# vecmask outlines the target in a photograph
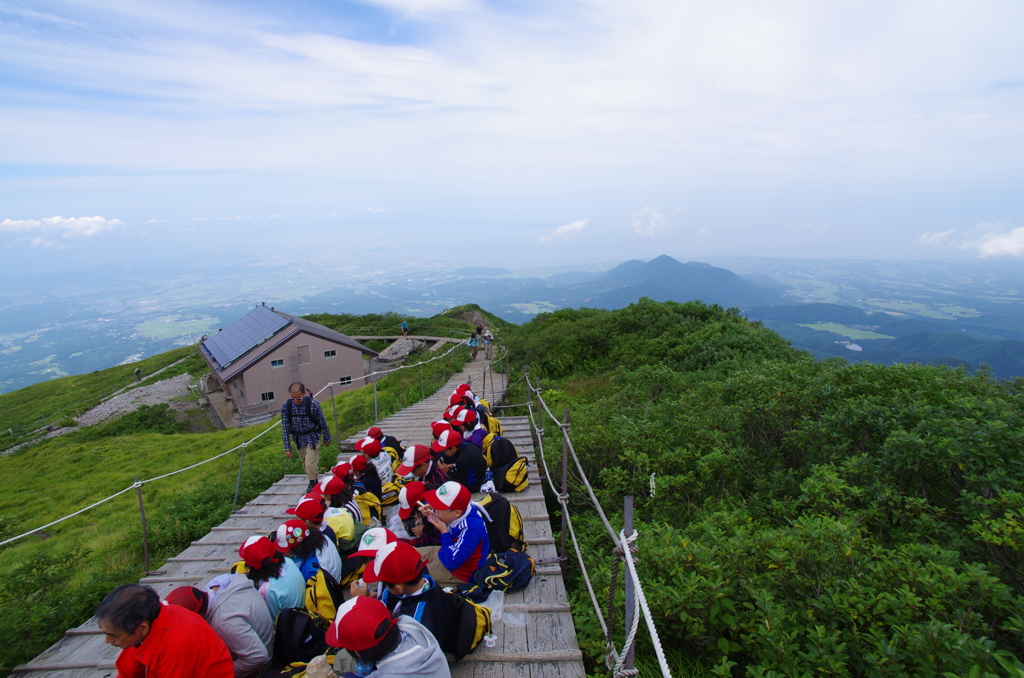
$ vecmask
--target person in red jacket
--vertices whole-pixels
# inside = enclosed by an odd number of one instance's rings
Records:
[[[154,588],[137,584],[129,584],[117,588],[103,599],[95,613],[106,643],[122,649],[116,661],[119,678],[235,678],[231,655],[225,643],[201,616],[178,605],[163,605]]]

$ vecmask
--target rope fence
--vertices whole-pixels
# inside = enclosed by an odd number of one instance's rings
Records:
[[[561,491],[555,486],[551,472],[543,474],[552,493],[560,504],[564,521],[563,540],[565,532],[569,533],[587,591],[606,642],[606,665],[616,678],[631,678],[640,672],[632,666],[633,649],[642,614],[645,620],[663,677],[671,678],[671,673],[633,558],[639,533],[632,528],[631,503],[627,503],[627,527],[617,532],[611,525],[584,471],[569,434],[569,423],[558,420],[541,396],[542,389],[531,382],[528,373],[524,372],[523,378],[526,382],[529,394],[536,395],[538,412],[535,418],[532,397],[528,396],[526,405],[531,426],[537,435],[539,460],[544,461],[544,429],[536,420],[545,412],[561,431],[563,444],[563,487]],[[565,456],[572,457],[580,481],[585,488],[596,512],[615,545],[613,566],[609,597],[609,616],[614,593],[614,580],[619,558],[626,563],[627,618],[628,626],[622,652],[617,651],[608,622],[603,614],[573,526],[568,505],[569,499],[566,484],[568,473]]]
[[[150,483],[176,475],[196,468],[221,458],[239,450],[243,450],[249,444],[270,432],[280,425],[280,419],[255,436],[234,447],[202,461],[168,473],[144,480],[137,480],[127,487],[109,496],[70,514],[16,536],[0,541],[0,547],[9,544],[53,526],[86,512],[145,484]],[[384,375],[406,369],[418,367],[446,357],[453,352],[466,344],[464,340],[454,346],[445,353],[415,364],[399,366],[393,369],[376,371],[363,376],[364,379],[373,376]],[[330,382],[314,394],[315,398],[334,386],[341,385],[341,382]],[[498,363],[507,358],[508,348],[503,346],[505,353],[491,364]],[[376,412],[376,388],[374,394]]]

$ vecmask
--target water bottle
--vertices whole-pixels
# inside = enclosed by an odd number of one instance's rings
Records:
[[[488,467],[485,473],[484,482],[485,482],[489,481],[493,479],[493,473],[491,469],[489,468]]]

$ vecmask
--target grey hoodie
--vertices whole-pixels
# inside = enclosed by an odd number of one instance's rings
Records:
[[[451,678],[449,667],[441,648],[429,630],[411,617],[403,615],[398,618],[397,626],[402,633],[402,641],[396,650],[378,662],[375,670],[367,678],[389,678],[401,676],[417,676],[423,678]]]
[[[209,624],[225,642],[234,662],[234,672],[236,676],[243,676],[268,665],[272,656],[274,640],[274,627],[266,602],[250,580],[244,574],[235,574],[227,586],[220,589],[205,616]]]

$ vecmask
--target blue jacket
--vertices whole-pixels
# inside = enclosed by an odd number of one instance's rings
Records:
[[[484,519],[479,508],[471,503],[468,510],[449,526],[449,532],[441,534],[441,547],[438,552],[438,559],[454,576],[463,581],[469,581],[478,568],[483,565],[490,550],[489,540]]]

